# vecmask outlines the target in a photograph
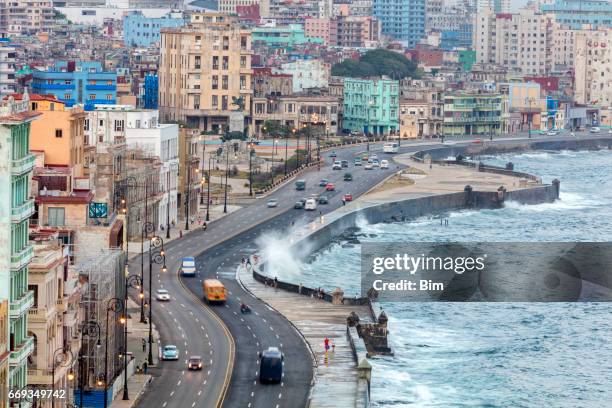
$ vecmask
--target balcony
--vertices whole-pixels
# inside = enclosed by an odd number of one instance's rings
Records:
[[[116,86],[114,85],[87,85],[86,88],[86,90],[91,91],[96,91],[100,90],[105,91],[112,91],[116,90]]]
[[[11,221],[14,223],[18,223],[31,216],[34,212],[34,199],[29,199],[22,204],[16,207],[12,207]]]
[[[33,84],[33,89],[48,90],[74,90],[76,85],[72,84],[52,84],[40,83],[37,83]]]
[[[13,366],[17,366],[21,364],[34,350],[34,346],[33,337],[26,337],[22,343],[18,346],[16,350],[10,353],[9,364]]]
[[[62,312],[66,311],[67,301],[63,298],[56,300],[56,309],[57,307],[58,312]]]
[[[32,291],[27,291],[23,296],[15,301],[10,303],[10,318],[17,318],[27,311],[34,303],[34,295]]]
[[[20,159],[12,160],[12,175],[20,175],[31,171],[33,168],[35,160],[35,156],[31,154],[27,154],[27,155]]]
[[[24,248],[24,249],[17,253],[11,255],[11,269],[18,270],[25,266],[29,264],[33,257],[34,249],[33,251],[33,246],[29,245]]]

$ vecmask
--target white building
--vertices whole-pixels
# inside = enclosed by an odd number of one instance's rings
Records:
[[[159,158],[162,164],[159,177],[160,181],[160,189],[163,195],[159,203],[159,226],[166,226],[169,215],[170,222],[178,223],[177,207],[179,154],[178,147],[178,133],[179,129],[177,124],[159,124],[159,110],[137,109],[130,105],[99,105],[95,111],[91,111],[85,125],[85,132],[86,144],[93,145],[100,143],[126,143],[129,149],[135,149],[140,151],[146,156]]]
[[[293,92],[302,92],[308,89],[315,88],[324,88],[328,87],[330,75],[330,65],[321,60],[316,59],[314,60],[298,60],[294,62],[282,64],[279,73],[292,75],[293,83]]]
[[[0,39],[0,99],[9,94],[15,93],[15,48],[11,46],[9,42],[2,39]]]
[[[576,102],[580,104],[590,104],[606,108],[612,106],[612,28],[595,30],[581,30],[576,33],[575,42],[575,62],[574,66],[575,78],[575,88],[574,93]]]

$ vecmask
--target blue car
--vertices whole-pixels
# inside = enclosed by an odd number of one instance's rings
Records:
[[[176,346],[174,345],[167,345],[163,347],[162,356],[162,360],[178,360],[179,358],[179,352]]]

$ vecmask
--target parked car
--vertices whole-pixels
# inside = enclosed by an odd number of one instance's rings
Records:
[[[388,169],[389,167],[389,161],[387,160],[382,160],[380,163],[380,168],[383,169]]]
[[[350,165],[349,164],[348,160],[341,160],[341,167],[346,168]]]
[[[352,194],[348,193],[346,194],[344,194],[343,197],[344,201],[347,201],[348,202],[353,200]]]
[[[278,200],[273,198],[267,201],[267,207],[269,208],[273,208],[277,207],[278,203]]]
[[[592,126],[594,127],[591,127],[589,131],[591,132],[589,133],[598,133],[600,132],[600,128],[596,126]]]
[[[174,345],[165,345],[162,351],[162,360],[178,360],[179,358],[179,352],[176,346]]]
[[[554,129],[550,129],[546,134],[548,135],[546,136],[555,136],[559,134],[558,130]]]
[[[341,162],[339,161],[335,161],[333,164],[332,169],[335,170],[341,170],[342,168]]]
[[[203,366],[203,362],[201,357],[199,356],[191,356],[188,360],[187,367],[188,365],[188,370],[201,370]]]
[[[345,173],[344,176],[344,181],[352,181],[353,179],[352,174],[350,173]]]
[[[371,154],[370,158],[371,160],[375,160],[378,159],[377,154],[373,153],[374,154]]]
[[[354,165],[357,166],[362,166],[362,159],[358,157],[354,159]]]
[[[328,183],[329,181],[326,179],[321,179],[319,183],[320,188],[321,187],[325,187]]]
[[[328,183],[326,186],[326,191],[334,191],[335,189],[335,185],[332,183]]]
[[[168,301],[170,300],[170,296],[168,291],[165,289],[157,289],[156,292],[156,299],[159,301]]]
[[[323,195],[321,195],[318,200],[318,203],[321,204],[328,204],[328,200],[327,196]]]

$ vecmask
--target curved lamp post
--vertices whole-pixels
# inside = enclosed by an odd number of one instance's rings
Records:
[[[85,335],[90,339],[96,339],[96,347],[99,349],[101,345],[100,339],[101,333],[101,329],[100,324],[93,320],[88,321],[83,323],[81,330],[81,346],[79,358],[79,367],[80,371],[79,380],[79,387],[80,393],[79,404],[79,408],[83,408],[84,379],[85,375],[84,370],[83,358],[84,360],[83,351],[83,346],[82,346]]]
[[[142,302],[144,298],[142,279],[137,275],[128,275],[127,264],[126,267],[125,294],[124,300],[125,316],[126,320],[124,326],[124,377],[123,400],[129,400],[127,369],[128,362],[127,357],[127,337],[128,332],[127,321],[127,312],[128,292],[129,288],[140,289],[139,296]]]
[[[65,349],[64,347],[60,347],[53,352],[52,368],[52,408],[55,408],[55,398],[53,396],[55,393],[55,371],[56,367],[68,367],[74,363],[74,355],[70,349]],[[71,368],[68,374],[68,378],[71,382],[74,378],[74,373]]]
[[[104,408],[108,408],[108,396],[107,392],[108,386],[108,352],[109,312],[117,313],[122,312],[126,309],[123,300],[118,298],[112,298],[107,301],[106,314],[106,327],[105,344],[104,379]],[[123,325],[127,325],[126,316],[121,316],[120,321]]]

